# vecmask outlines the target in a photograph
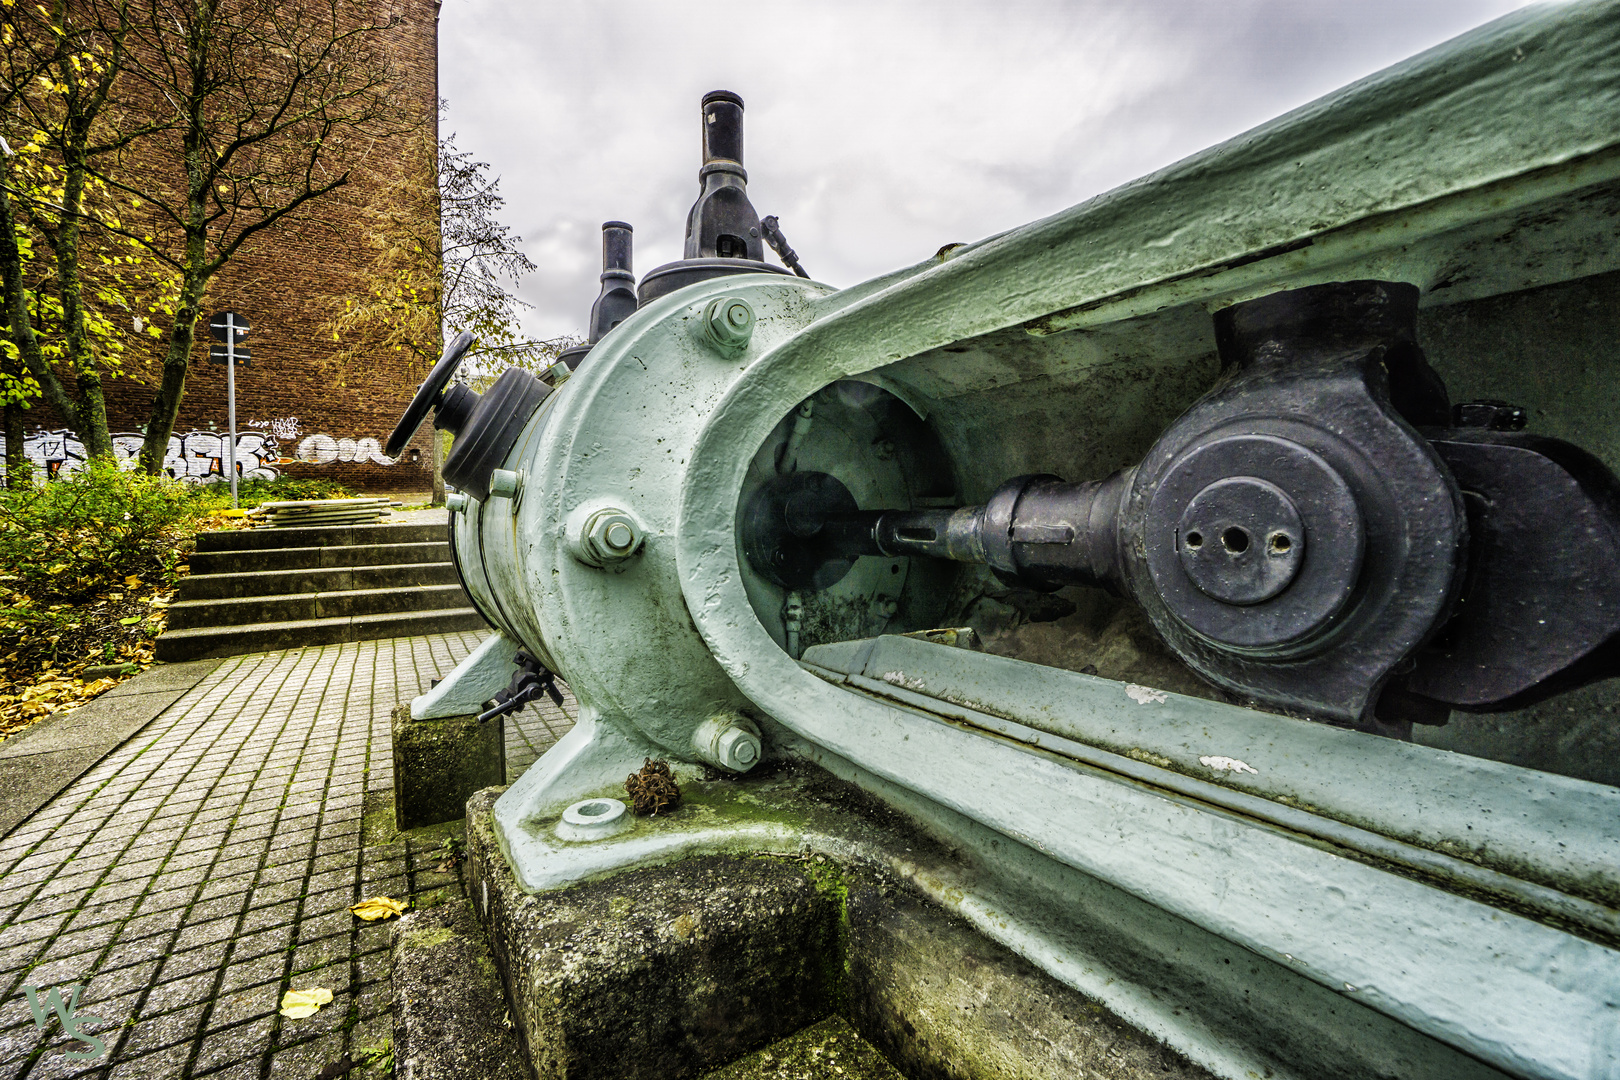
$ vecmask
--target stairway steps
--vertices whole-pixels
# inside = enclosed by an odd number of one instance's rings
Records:
[[[450,558],[449,544],[442,537],[434,541],[398,543],[369,543],[344,546],[324,545],[245,550],[197,551],[192,554],[189,563],[192,575],[206,575],[361,566],[443,562]]]
[[[214,532],[199,535],[187,577],[182,580],[169,610],[169,629],[156,641],[156,659],[172,662],[383,638],[487,629],[487,624],[466,598],[450,556],[447,525],[441,524],[320,526]]]
[[[305,569],[189,576],[180,583],[176,599],[181,601],[279,595],[304,592],[327,593],[359,589],[412,589],[433,585],[460,583],[451,561],[440,562]]]
[[[177,601],[170,605],[168,626],[172,630],[247,625],[251,624],[416,611],[444,610],[465,607],[467,602],[459,583],[453,581],[443,584],[423,585],[407,589],[394,588],[338,590]]]
[[[155,658],[166,663],[366,640],[485,629],[487,625],[473,607],[462,607],[442,610],[397,612],[272,622],[241,626],[206,627],[171,630],[158,637]]]
[[[197,538],[197,552],[262,550],[289,547],[342,546],[362,544],[387,544],[444,541],[448,528],[442,524],[419,524],[415,525],[371,525],[280,528],[276,529],[228,530],[200,533]]]

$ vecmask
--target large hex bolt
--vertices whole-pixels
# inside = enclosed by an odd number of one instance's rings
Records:
[[[703,337],[715,350],[728,357],[740,354],[748,346],[756,321],[754,310],[746,300],[736,297],[721,297],[710,302],[705,309],[702,320]]]
[[[731,772],[744,773],[759,762],[763,753],[762,738],[758,726],[750,719],[738,713],[728,711],[716,714],[699,724],[692,736],[693,747],[701,758],[713,765]]]
[[[645,539],[644,532],[635,518],[626,511],[611,506],[593,511],[582,517],[575,516],[568,522],[569,544],[574,555],[582,562],[598,568],[610,568],[620,565],[638,553]]]

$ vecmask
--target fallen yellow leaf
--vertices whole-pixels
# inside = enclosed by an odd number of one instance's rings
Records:
[[[128,588],[133,588],[138,587],[141,583],[140,577],[131,575],[125,578],[125,586]]]
[[[333,999],[333,993],[327,988],[313,988],[305,990],[288,990],[282,998],[280,1014],[289,1018],[300,1019],[314,1015],[322,1006],[330,1003]]]
[[[408,904],[383,896],[365,899],[350,908],[353,914],[362,920],[373,921],[402,915],[408,908]]]

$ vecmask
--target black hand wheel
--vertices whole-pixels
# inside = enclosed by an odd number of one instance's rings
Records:
[[[414,435],[430,410],[436,406],[445,387],[449,382],[460,362],[475,340],[470,332],[463,331],[454,338],[419,388],[389,438],[383,453],[390,458],[397,458]]]

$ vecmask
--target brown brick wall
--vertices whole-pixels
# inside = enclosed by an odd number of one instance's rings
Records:
[[[353,293],[357,273],[369,259],[359,212],[399,172],[404,155],[398,140],[373,142],[341,162],[350,172],[350,184],[301,214],[253,238],[210,284],[175,431],[184,460],[172,470],[203,478],[218,471],[227,419],[225,368],[208,363],[207,314],[228,309],[245,317],[253,327],[247,341],[253,364],[237,370],[236,393],[239,463],[245,471],[260,463],[280,474],[329,478],[370,491],[426,491],[431,485],[429,426],[420,432],[397,464],[381,464],[379,453],[423,374],[396,354],[379,350],[373,362],[334,367],[332,334],[319,330],[332,299]],[[387,31],[396,78],[395,98],[434,131],[437,118],[437,0],[389,0],[381,10],[398,14],[401,20]],[[132,346],[126,367],[132,376],[107,383],[109,427],[115,433],[139,433],[148,418],[165,340]],[[61,428],[64,421],[41,401],[25,413],[28,435]],[[34,438],[35,457],[74,456],[74,449]],[[274,439],[274,453],[255,448],[263,435]]]

